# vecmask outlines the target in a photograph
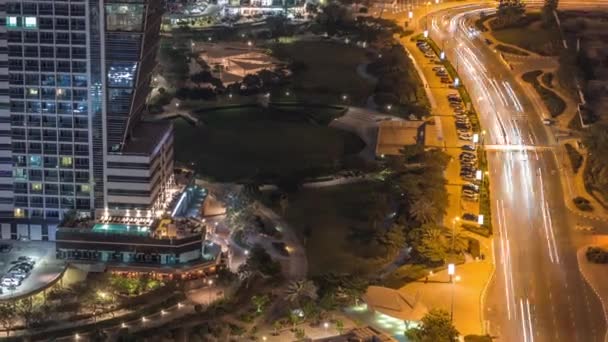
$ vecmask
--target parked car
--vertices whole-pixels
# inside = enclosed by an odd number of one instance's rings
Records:
[[[445,71],[445,68],[440,66],[436,66],[438,67],[433,67],[432,70],[436,72],[439,71]]]
[[[30,275],[24,272],[19,272],[13,271],[8,273],[7,272],[6,276],[17,279],[22,281],[28,277]]]
[[[442,83],[452,83],[452,80],[448,77],[442,77],[441,80]]]
[[[464,152],[472,151],[476,151],[476,147],[472,145],[466,144],[464,145],[462,145],[461,148]]]
[[[2,286],[9,287],[19,286],[22,283],[17,279],[9,277],[4,277],[1,282]]]
[[[447,72],[444,70],[440,70],[442,71],[437,71],[436,74],[437,76],[444,77],[448,76]]]
[[[462,218],[463,220],[474,221],[476,222],[478,220],[478,216],[474,214],[470,213],[466,213],[462,215]]]
[[[435,57],[435,54],[429,51],[425,52],[424,56],[428,58],[432,58]]]
[[[478,192],[479,194],[479,187],[477,185],[471,184],[465,184],[461,187],[465,190],[471,191],[477,194]]]
[[[28,263],[22,263],[12,267],[17,268],[18,268],[26,270],[29,272],[30,271],[34,268],[34,266]]]
[[[464,200],[468,202],[477,202],[479,201],[479,197],[477,196],[472,196],[464,195],[462,196],[463,200]]]
[[[7,253],[11,251],[12,249],[12,245],[8,244],[0,244],[0,252],[5,253]]]

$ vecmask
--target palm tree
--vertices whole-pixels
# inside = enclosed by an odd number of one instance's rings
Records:
[[[268,295],[263,295],[259,296],[255,295],[251,298],[253,304],[257,307],[256,308],[257,313],[261,313],[264,307],[270,302],[270,297],[269,299]]]
[[[455,228],[451,230],[447,230],[447,236],[450,240],[450,243],[453,243],[452,252],[460,252],[467,249],[468,245],[468,240],[465,235],[463,229],[459,227],[455,227]]]
[[[429,199],[421,198],[412,202],[410,206],[409,212],[412,217],[419,222],[424,223],[435,222],[438,215],[437,209],[434,205]]]
[[[308,280],[297,280],[289,283],[285,292],[285,297],[289,302],[298,304],[299,306],[301,300],[305,298],[316,300],[317,298],[317,287],[312,281]]]

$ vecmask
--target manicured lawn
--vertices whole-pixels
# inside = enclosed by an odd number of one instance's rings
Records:
[[[297,41],[292,43],[276,44],[271,47],[274,56],[281,60],[291,62],[296,66],[293,76],[293,88],[299,99],[307,100],[312,102],[335,103],[339,101],[342,94],[348,94],[349,100],[360,104],[364,103],[373,91],[374,85],[357,73],[357,66],[368,61],[365,50],[352,45],[348,45],[340,43],[320,41]]]
[[[381,191],[379,183],[366,182],[316,189],[303,189],[296,193],[289,196],[289,204],[285,214],[286,220],[296,228],[307,250],[308,266],[308,274],[312,276],[332,272],[364,275],[376,271],[387,261],[385,248],[376,244],[370,239],[354,237],[371,226],[368,218],[374,205],[374,193]]]
[[[492,35],[501,42],[514,45],[522,48],[526,50],[538,53],[542,55],[557,55],[561,47],[561,37],[558,30],[555,28],[547,29],[542,27],[539,21],[536,21],[531,24],[526,26],[501,29],[492,31]]]
[[[314,175],[318,173],[331,172],[345,155],[356,153],[363,148],[363,142],[353,134],[314,123],[298,109],[293,111],[255,107],[240,107],[207,111],[197,114],[202,124],[196,127],[181,119],[175,120],[175,152],[176,160],[189,165],[193,163],[196,170],[201,176],[220,181],[243,181],[255,178],[266,180],[274,180],[283,176],[297,174]]]

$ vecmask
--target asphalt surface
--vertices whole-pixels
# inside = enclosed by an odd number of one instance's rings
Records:
[[[448,58],[458,67],[459,74],[470,93],[485,130],[484,143],[497,146],[488,154],[490,170],[493,220],[495,233],[494,248],[496,272],[487,292],[485,307],[486,328],[501,341],[603,341],[606,330],[605,316],[599,300],[581,276],[576,259],[576,247],[587,237],[573,228],[580,220],[572,215],[565,206],[558,166],[552,147],[555,143],[549,128],[543,125],[541,119],[545,115],[543,105],[533,101],[525,94],[529,92],[509,71],[501,59],[472,28],[475,16],[484,8],[480,6],[463,6],[434,13],[420,25],[427,25],[431,37],[446,50]]]

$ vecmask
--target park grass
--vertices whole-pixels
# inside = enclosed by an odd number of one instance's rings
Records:
[[[175,156],[177,161],[192,166],[200,176],[217,181],[247,181],[253,179],[272,182],[282,177],[295,175],[314,176],[334,171],[341,159],[347,155],[358,153],[365,144],[354,134],[314,123],[299,112],[253,106],[220,109],[206,110],[193,114],[201,120],[199,126],[194,126],[181,119],[175,119]]]
[[[374,84],[360,76],[357,72],[358,65],[368,63],[365,49],[350,45],[324,41],[296,41],[291,43],[281,44],[275,44],[271,46],[273,55],[281,60],[287,61],[297,66],[294,71],[292,80],[293,88],[299,99],[317,103],[338,103],[343,94],[347,94],[351,102],[358,104],[364,104],[369,96],[373,93]]]
[[[364,229],[369,227],[370,208],[374,205],[374,194],[382,191],[380,183],[372,182],[363,182],[316,189],[303,189],[289,196],[289,205],[283,217],[297,230],[298,235],[305,245],[308,262],[308,276],[316,276],[332,272],[337,273],[357,274],[363,276],[376,272],[391,259],[392,255],[387,255],[386,249],[370,241],[352,238],[358,229]]]
[[[550,56],[557,55],[561,48],[561,37],[558,29],[553,27],[549,28],[545,28],[541,26],[539,21],[534,21],[531,24],[519,27],[512,27],[494,30],[491,32],[495,39],[501,42],[519,47],[523,49],[537,53],[541,55]]]

